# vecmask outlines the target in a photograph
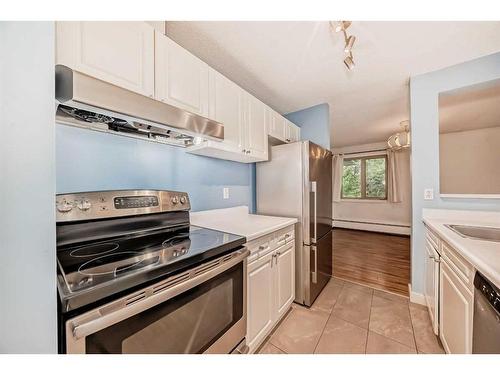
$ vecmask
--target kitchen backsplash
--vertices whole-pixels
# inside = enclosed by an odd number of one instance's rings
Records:
[[[135,189],[157,189],[186,191],[190,196],[193,211],[247,205],[253,210],[255,206],[255,164],[244,164],[188,154],[181,148],[102,133],[56,124],[56,168],[57,176],[56,185],[57,193],[63,193],[98,190]],[[229,199],[223,199],[223,187],[229,187]]]

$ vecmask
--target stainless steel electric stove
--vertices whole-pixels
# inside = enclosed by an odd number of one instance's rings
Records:
[[[168,191],[141,190],[74,193],[58,195],[56,200],[57,234],[58,288],[60,300],[60,351],[70,353],[228,353],[234,350],[245,351],[244,339],[246,331],[246,257],[249,253],[243,245],[247,241],[244,237],[189,225],[190,202],[187,193]]]

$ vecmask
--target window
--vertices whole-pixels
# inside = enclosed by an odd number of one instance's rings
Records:
[[[343,166],[342,189],[342,199],[374,199],[383,200],[387,199],[387,175],[386,171],[387,167],[387,156],[383,156],[355,158],[344,159]]]

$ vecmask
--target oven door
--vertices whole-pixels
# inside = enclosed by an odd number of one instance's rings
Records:
[[[246,336],[246,258],[249,251],[244,248],[237,251],[201,265],[184,273],[173,276],[161,282],[76,317],[66,322],[65,327],[67,353],[110,353],[114,354],[155,353],[230,353]]]

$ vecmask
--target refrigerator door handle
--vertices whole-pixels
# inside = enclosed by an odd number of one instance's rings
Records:
[[[314,253],[314,271],[311,271],[312,277],[312,281],[315,285],[317,282],[317,246],[313,245],[311,245],[311,249]]]
[[[313,231],[314,235],[312,236],[311,241],[312,243],[316,243],[317,239],[317,182],[312,180],[311,185],[311,191],[314,195],[313,202],[313,208],[314,216],[313,214],[314,220],[314,226]]]

